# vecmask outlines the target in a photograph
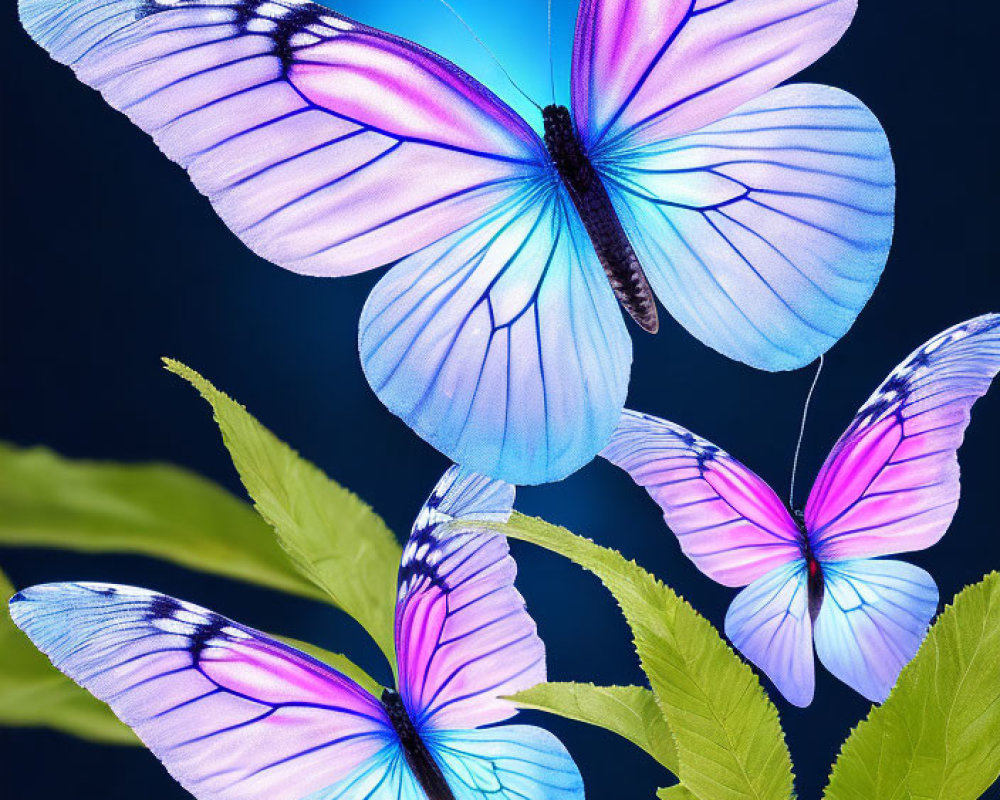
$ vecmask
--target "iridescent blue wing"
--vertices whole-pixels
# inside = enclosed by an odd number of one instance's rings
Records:
[[[829,348],[846,331],[870,295],[884,266],[892,231],[894,192],[893,168],[885,137],[875,118],[854,97],[826,87],[790,86],[772,90],[828,51],[846,31],[857,9],[857,0],[583,0],[578,18],[572,76],[572,102],[575,121],[587,152],[608,185],[612,199],[655,293],[675,318],[694,335],[721,353],[759,368],[774,370],[801,367]]]
[[[561,479],[590,461],[610,438],[624,405],[631,362],[631,343],[615,298],[580,220],[554,175],[545,173],[533,186],[491,213],[399,263],[375,287],[361,315],[360,353],[368,380],[384,404],[434,446],[468,469],[520,485]]]
[[[509,725],[480,730],[434,731],[426,737],[428,747],[440,765],[457,800],[572,800],[582,800],[584,793],[582,778],[573,760],[562,744],[548,732],[535,727]]]
[[[441,480],[418,517],[404,550],[399,572],[399,590],[396,612],[396,644],[399,692],[412,720],[422,731],[472,728],[506,719],[516,712],[514,705],[501,698],[545,681],[545,648],[514,584],[516,569],[505,536],[480,525],[467,528],[451,521],[456,518],[481,522],[507,520],[515,497],[511,486],[451,468]]]
[[[848,330],[876,287],[887,257],[893,232],[894,170],[888,143],[876,118],[852,95],[827,87],[801,84],[778,88],[701,130],[664,141],[596,154],[595,160],[653,290],[674,317],[696,337],[723,354],[764,370],[785,370],[805,365],[827,350]]]
[[[924,570],[899,560],[862,559],[823,564],[825,586],[824,599],[815,624],[814,636],[817,655],[830,672],[869,699],[876,702],[884,701],[895,683],[900,671],[915,655],[936,612],[939,595],[934,579]]]
[[[767,675],[785,698],[794,705],[804,707],[811,703],[815,686],[811,620],[809,607],[807,566],[804,560],[800,559],[776,568],[751,584],[737,595],[728,610],[725,622],[726,635],[741,652]]]
[[[545,157],[543,145],[528,125],[489,91],[447,61],[414,44],[347,19],[318,4],[296,0],[20,0],[21,21],[31,37],[151,136],[166,155],[183,166],[229,227],[258,254],[286,268],[311,275],[345,275],[380,266],[405,256],[470,222],[514,192]]]
[[[136,733],[185,789],[201,800],[301,800],[306,797],[328,800],[353,800],[365,797],[418,799],[419,795],[402,791],[407,785],[399,741],[380,702],[350,679],[301,652],[203,608],[143,589],[103,584],[60,583],[37,586],[16,593],[9,606],[13,620],[63,672],[104,701]],[[401,791],[372,795],[355,792],[349,787],[375,784],[398,787]]]

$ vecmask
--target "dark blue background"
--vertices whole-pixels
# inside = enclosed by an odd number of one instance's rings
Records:
[[[164,160],[150,141],[30,42],[17,23],[12,0],[4,0],[0,30],[3,84],[2,267],[0,290],[0,438],[24,444],[44,443],[71,457],[173,461],[240,489],[205,405],[158,365],[161,354],[181,358],[242,401],[275,432],[371,503],[402,534],[447,462],[381,407],[364,383],[354,346],[358,313],[378,273],[334,281],[298,277],[253,257],[225,228],[178,168]],[[805,444],[800,498],[828,449],[862,401],[897,362],[936,331],[979,313],[998,310],[996,54],[998,13],[989,6],[956,15],[932,0],[866,0],[844,41],[802,77],[852,90],[878,113],[893,143],[899,175],[898,234],[884,279],[857,324],[828,357]],[[637,333],[630,406],[671,418],[711,439],[751,465],[785,494],[801,405],[812,371],[770,376],[721,358],[668,321],[657,337]],[[210,606],[262,629],[275,630],[348,653],[384,678],[386,670],[353,622],[320,606],[138,559],[3,550],[0,561],[17,585],[60,579],[97,579],[145,585]],[[622,550],[671,584],[719,626],[733,592],[712,583],[685,560],[647,496],[611,466],[598,461],[559,485],[522,490],[517,506]],[[547,553],[517,545],[521,586],[548,646],[551,678],[614,683],[642,681],[620,613],[594,578]],[[0,730],[0,793],[13,798],[176,799],[185,796],[146,751],[97,747],[51,732]],[[945,599],[1000,564],[996,517],[999,390],[979,404],[962,456],[963,502],[950,533],[930,551],[906,557],[934,573]],[[817,798],[841,743],[869,704],[821,671],[814,705],[799,711],[777,698],[803,798]],[[592,798],[648,798],[669,779],[649,758],[602,730],[545,718],[578,758]],[[543,0],[509,0],[493,5],[468,0],[458,5],[530,90],[542,96],[547,83]],[[433,0],[371,3],[349,0],[336,7],[420,38],[476,71],[509,98],[513,96],[475,46]],[[556,3],[559,68],[565,68],[574,1]]]

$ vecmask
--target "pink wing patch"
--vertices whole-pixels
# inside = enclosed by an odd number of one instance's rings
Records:
[[[62,583],[36,586],[18,593],[11,601],[11,617],[60,670],[111,706],[117,716],[130,725],[182,786],[201,800],[298,800],[344,779],[365,763],[395,753],[399,746],[381,704],[351,680],[305,654],[200,607],[141,589],[115,585]]]
[[[870,557],[923,549],[937,542],[948,528],[956,510],[960,492],[958,453],[974,402],[985,393],[1000,368],[1000,315],[986,315],[955,326],[933,338],[897,367],[860,410],[823,465],[806,505],[805,519],[816,557],[822,561]]]
[[[454,467],[446,473],[420,513],[404,551],[399,574],[400,584],[395,623],[399,691],[417,728],[468,729],[507,719],[517,711],[512,703],[498,698],[546,681],[544,646],[514,584],[516,569],[504,535],[489,531],[444,527],[450,520],[506,521],[514,500],[513,486],[460,471]]]
[[[718,447],[673,423],[626,409],[611,442],[600,455],[629,473],[635,482],[646,489],[663,510],[666,523],[677,536],[684,552],[705,575],[727,586],[745,586],[772,570],[801,557],[801,535],[796,524],[774,491],[758,476]]]
[[[387,264],[438,240],[483,215],[538,171],[545,149],[530,127],[489,91],[447,61],[411,43],[354,22],[316,4],[294,0],[204,0],[20,0],[21,21],[35,40],[153,137],[164,153],[187,169],[198,190],[207,195],[226,224],[259,255],[298,273],[329,276],[349,274]]]
[[[631,144],[661,141],[704,127],[784,81],[820,57],[838,41],[853,19],[858,0],[649,0],[643,3],[626,0],[584,0],[580,7],[574,51],[572,97],[574,114],[586,145],[593,151],[627,140]]]

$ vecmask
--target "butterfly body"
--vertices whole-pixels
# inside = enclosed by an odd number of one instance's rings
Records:
[[[932,576],[912,564],[883,557],[929,548],[945,534],[957,509],[960,492],[958,454],[974,402],[985,393],[1000,370],[1000,314],[990,314],[961,323],[932,338],[901,363],[868,399],[826,458],[803,510],[788,507],[764,480],[719,448],[674,423],[626,410],[604,457],[627,471],[659,504],[684,553],[709,577],[727,586],[744,587],[731,604],[724,623],[728,638],[767,675],[788,701],[801,707],[810,704],[815,690],[814,653],[830,672],[866,697],[879,703],[888,696],[902,668],[916,654],[938,605],[939,592]]]
[[[638,325],[651,334],[657,332],[659,325],[654,296],[638,259],[600,176],[588,157],[573,124],[569,109],[563,106],[551,105],[543,109],[544,135],[545,145],[578,213],[613,290],[621,305]]]
[[[22,589],[10,601],[10,615],[60,669],[106,703],[163,762],[170,774],[198,800],[583,800],[580,772],[560,742],[546,731],[529,725],[501,725],[518,711],[505,697],[546,680],[544,647],[514,583],[516,569],[503,534],[481,526],[473,529],[447,523],[457,520],[505,521],[514,501],[514,487],[453,468],[446,473],[418,517],[401,561],[395,625],[396,687],[375,693],[327,664],[276,639],[202,607],[141,588],[90,583],[49,584]]]
[[[811,620],[814,624],[818,617],[823,603],[825,591],[823,568],[813,551],[808,532],[804,522],[804,513],[796,509],[793,513],[793,518],[798,525],[802,539],[802,553],[807,573],[808,608]]]
[[[782,83],[830,49],[852,22],[858,0],[583,0],[579,3],[568,105],[542,109],[545,137],[495,93],[439,54],[305,0],[18,0],[21,22],[34,39],[154,138],[161,151],[185,168],[228,226],[257,254],[291,271],[312,276],[346,276],[394,264],[374,287],[361,314],[358,344],[364,375],[383,403],[429,443],[468,469],[520,485],[557,481],[580,468],[608,443],[626,402],[633,347],[621,306],[647,331],[657,330],[657,305],[710,348],[752,366],[772,371],[797,368],[817,358],[847,331],[879,280],[892,238],[895,183],[891,152],[878,120],[858,99],[831,87]]]
[[[410,717],[400,694],[394,690],[386,688],[382,693],[381,702],[398,737],[407,764],[429,800],[456,800],[440,767],[421,738],[419,732]]]

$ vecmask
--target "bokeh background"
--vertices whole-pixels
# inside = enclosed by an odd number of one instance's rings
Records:
[[[0,438],[24,445],[45,444],[70,457],[169,461],[195,469],[239,493],[240,487],[205,405],[158,363],[167,354],[194,366],[241,401],[275,432],[373,505],[401,535],[447,462],[380,406],[363,379],[355,346],[358,314],[379,272],[340,280],[307,279],[275,268],[246,250],[153,143],[31,43],[18,24],[13,0],[5,0],[0,15],[2,158],[0,320]],[[976,314],[1000,310],[997,222],[998,154],[996,27],[1000,12],[988,5],[956,13],[935,0],[864,0],[854,25],[837,48],[800,77],[848,89],[876,110],[893,144],[899,175],[898,232],[885,277],[856,326],[828,355],[805,441],[799,497],[853,412],[895,364],[933,333]],[[813,370],[770,376],[719,357],[668,320],[655,338],[637,331],[630,405],[689,426],[741,458],[786,494],[799,414]],[[144,560],[7,550],[0,562],[17,585],[63,579],[95,579],[144,585],[200,603],[265,630],[274,630],[347,653],[383,679],[388,674],[375,649],[349,619],[321,606]],[[719,627],[733,592],[708,581],[685,559],[647,496],[607,463],[595,462],[561,484],[521,490],[517,506],[622,550],[671,584]],[[516,546],[522,590],[546,640],[552,679],[631,684],[643,680],[622,618],[596,580],[565,561],[527,546]],[[100,747],[47,731],[0,730],[0,793],[5,797],[168,800],[186,796],[146,751]],[[934,573],[945,599],[1000,564],[997,497],[1000,389],[978,405],[962,456],[963,502],[950,533],[932,550],[906,557]],[[535,123],[541,121],[438,0],[334,0],[335,9],[432,46],[481,78]],[[868,711],[869,704],[820,670],[815,703],[797,710],[776,697],[796,767],[799,796],[817,798],[843,739]],[[549,100],[545,0],[453,1],[531,95]],[[597,729],[545,717],[577,758],[592,798],[648,798],[668,779],[654,762],[627,743]],[[554,19],[557,82],[564,101],[576,0],[557,0]]]

